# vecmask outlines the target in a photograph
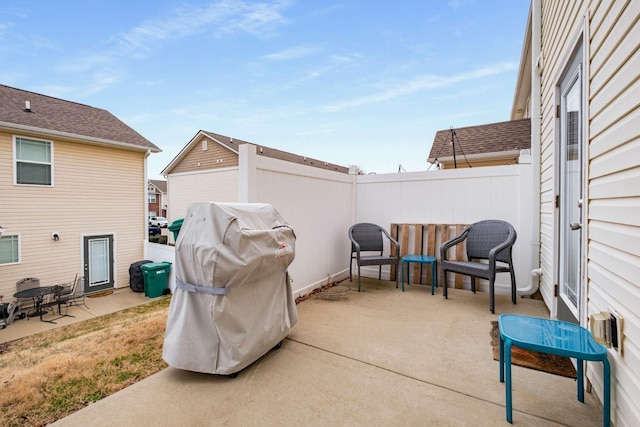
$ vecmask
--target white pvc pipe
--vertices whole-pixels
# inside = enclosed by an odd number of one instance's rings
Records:
[[[532,190],[533,206],[531,214],[531,234],[532,238],[531,265],[535,267],[532,271],[532,278],[529,287],[519,290],[519,294],[529,296],[533,294],[539,289],[542,272],[540,265],[540,214],[541,210],[540,203],[540,144],[541,140],[540,135],[541,123],[540,88],[541,80],[540,75],[542,70],[538,69],[541,50],[541,0],[533,0],[531,7],[531,87],[530,107],[531,131]]]

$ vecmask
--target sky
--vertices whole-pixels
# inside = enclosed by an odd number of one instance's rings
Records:
[[[433,169],[426,161],[437,131],[509,120],[530,0],[271,0],[255,1],[223,0],[59,0],[0,3],[0,84],[10,86],[108,110],[163,151],[148,158],[148,179],[162,179],[160,173],[200,129],[344,166],[357,165],[366,173],[412,172]]]

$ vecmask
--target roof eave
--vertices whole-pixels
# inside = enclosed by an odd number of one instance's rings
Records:
[[[86,143],[92,143],[98,145],[105,145],[147,152],[158,153],[162,151],[162,150],[155,146],[149,147],[128,143],[83,135],[46,129],[36,127],[5,122],[0,122],[0,129],[9,131],[10,132],[27,132],[39,135],[45,137],[62,138],[68,140]]]
[[[487,160],[503,160],[508,159],[519,156],[522,150],[518,149],[519,150],[513,150],[498,152],[483,153],[456,156],[456,161],[462,161],[466,158],[468,160],[480,161]],[[449,156],[443,157],[441,156],[437,158],[438,162],[454,162],[454,156]],[[427,159],[429,163],[436,163],[436,158],[431,158],[431,157]]]
[[[510,119],[513,120],[524,117],[518,117],[518,110],[522,108],[522,104],[526,102],[531,90],[531,74],[532,60],[531,56],[532,18],[532,10],[530,5],[524,37],[519,67],[512,106]]]

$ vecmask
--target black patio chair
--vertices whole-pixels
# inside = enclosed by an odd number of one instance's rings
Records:
[[[511,277],[512,302],[516,305],[516,283],[512,258],[512,248],[515,243],[517,236],[516,232],[512,225],[504,221],[498,220],[485,220],[467,226],[459,236],[441,244],[440,249],[443,284],[443,296],[448,299],[447,288],[447,272],[451,272],[471,276],[471,290],[476,293],[475,277],[489,280],[490,306],[490,311],[495,314],[494,293],[494,285],[496,273],[509,272]],[[462,242],[466,242],[467,261],[451,261],[447,259],[447,253],[450,248]]]
[[[63,285],[63,290],[55,295],[54,303],[58,305],[59,313],[61,315],[61,305],[66,304],[66,313],[68,313],[68,308],[73,305],[78,306],[83,305],[88,308],[85,302],[85,296],[83,288],[84,281],[84,277],[80,276],[76,273],[74,281],[68,284]]]
[[[382,265],[399,265],[400,257],[396,255],[383,256],[383,235],[398,248],[398,242],[389,235],[386,230],[376,224],[366,223],[359,223],[352,226],[349,230],[349,237],[351,241],[350,276],[350,281],[352,281],[352,268],[353,260],[356,260],[358,271],[358,290],[361,291],[360,266],[379,265],[379,281],[381,278],[381,271]],[[396,270],[396,288],[398,288],[398,273]],[[362,254],[364,252],[370,254]]]

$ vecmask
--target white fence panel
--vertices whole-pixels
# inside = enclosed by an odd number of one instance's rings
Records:
[[[533,244],[529,215],[521,206],[529,203],[531,185],[530,164],[410,173],[357,176],[356,222],[370,222],[378,224],[389,230],[391,223],[421,224],[468,224],[485,219],[499,219],[507,221],[513,225],[519,234],[514,251],[514,260],[518,290],[531,287],[532,250],[537,250]],[[509,275],[498,275],[496,282],[496,293],[510,294]],[[372,277],[377,277],[377,267],[363,271]],[[389,267],[382,270],[389,278]],[[481,288],[489,287],[485,283]]]
[[[348,272],[349,246],[347,231],[354,217],[354,194],[355,180],[354,176],[344,174],[256,155],[254,147],[247,144],[240,146],[240,201],[245,202],[258,202],[271,204],[287,219],[296,234],[296,252],[295,259],[289,269],[293,284],[294,295],[299,296],[307,293],[318,287],[341,278]]]
[[[529,164],[480,168],[394,174],[353,176],[256,155],[255,146],[245,144],[240,147],[239,187],[238,200],[242,202],[259,202],[272,204],[289,222],[296,233],[296,258],[290,268],[295,296],[303,295],[327,283],[346,277],[349,269],[350,245],[347,234],[349,227],[356,222],[372,222],[389,229],[391,224],[468,224],[484,219],[501,219],[510,222],[519,233],[514,253],[518,290],[525,292],[532,286],[531,271],[535,262],[534,252],[539,250],[530,206],[532,202],[531,168]],[[173,262],[173,247],[147,243],[146,247],[147,259]],[[507,295],[510,291],[508,275],[499,275],[496,284],[496,293]],[[377,277],[377,268],[363,269],[366,276]],[[389,278],[389,269],[383,267],[384,277]],[[169,281],[173,287],[173,273]]]

